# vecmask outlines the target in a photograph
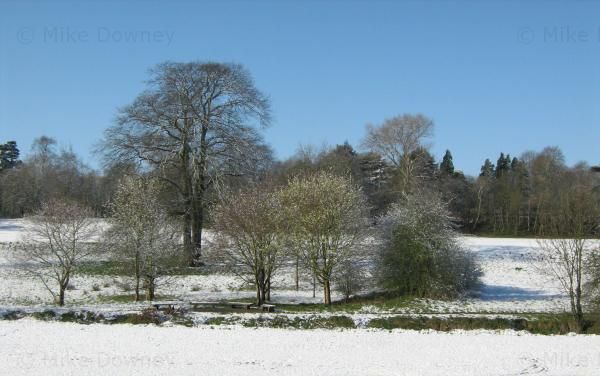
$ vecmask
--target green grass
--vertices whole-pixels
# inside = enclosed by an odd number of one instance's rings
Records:
[[[486,329],[487,330],[506,330],[510,329],[519,331],[524,330],[534,334],[552,335],[559,334],[565,334],[575,331],[575,323],[569,315],[563,314],[530,314],[525,317],[519,318],[498,318],[476,317],[452,317],[448,318],[396,316],[374,319],[369,322],[368,327],[388,330],[395,329],[401,329],[422,330],[431,329],[439,331],[447,331],[459,329],[466,330]],[[588,321],[588,326],[584,332],[586,334],[596,334],[600,333],[600,321],[591,317]]]
[[[342,301],[338,301],[334,302],[330,305],[320,304],[277,304],[277,308],[283,312],[297,313],[308,312],[339,312],[352,313],[360,311],[364,306],[371,306],[384,311],[405,310],[409,309],[414,310],[426,310],[427,306],[417,299],[412,297],[395,297],[384,294],[371,294],[373,295],[352,298],[348,302]]]
[[[108,261],[92,261],[81,263],[77,269],[77,273],[92,276],[132,276],[132,268],[122,262],[110,260]],[[185,276],[188,275],[207,275],[214,274],[215,271],[208,267],[199,267],[177,266],[169,270],[169,275]]]
[[[121,294],[117,295],[99,295],[97,298],[97,302],[102,303],[128,303],[135,302],[135,294]],[[176,296],[168,295],[156,295],[154,301],[170,300],[177,300]],[[146,301],[144,296],[142,293],[140,302]]]
[[[95,276],[120,276],[129,275],[130,273],[124,268],[122,263],[114,261],[97,261],[95,262],[86,262],[79,265],[77,269],[77,273],[86,275]]]

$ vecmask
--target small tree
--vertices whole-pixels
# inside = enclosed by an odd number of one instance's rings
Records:
[[[97,232],[97,224],[91,217],[91,210],[71,201],[58,199],[51,199],[42,204],[42,208],[33,216],[28,218],[32,223],[25,240],[16,244],[16,254],[26,272],[38,278],[50,293],[59,306],[63,306],[65,302],[65,292],[74,273],[79,263],[94,252],[95,246],[90,243]]]
[[[600,209],[597,194],[591,186],[585,182],[589,177],[589,172],[584,170],[575,170],[564,177],[569,179],[571,185],[569,189],[563,192],[555,199],[560,208],[559,212],[548,220],[546,236],[551,238],[538,239],[538,243],[543,252],[541,259],[541,269],[551,277],[558,281],[563,290],[569,296],[571,314],[576,323],[576,330],[579,332],[585,329],[585,324],[583,308],[584,287],[594,287],[585,283],[588,279],[592,284],[595,276],[593,275],[597,243],[589,238],[597,228]]]
[[[290,239],[296,248],[302,251],[305,264],[309,266],[319,283],[324,287],[324,304],[331,304],[331,283],[337,266],[348,259],[353,249],[364,239],[368,226],[366,219],[367,208],[365,199],[360,189],[353,184],[348,178],[337,176],[327,172],[318,172],[311,175],[291,179],[286,188],[281,191],[282,205],[286,214],[286,221],[290,228]]]
[[[171,267],[179,265],[181,256],[180,247],[176,234],[177,232],[168,217],[166,209],[162,206],[158,196],[160,189],[160,184],[154,179],[142,177],[131,176],[125,177],[117,189],[114,199],[109,205],[112,215],[111,221],[112,227],[105,233],[105,241],[111,249],[111,253],[115,259],[122,261],[125,267],[132,272],[135,280],[135,300],[140,301],[140,288],[146,289],[146,299],[153,301],[158,279],[166,274]]]
[[[343,295],[346,302],[354,295],[365,287],[366,272],[359,262],[356,258],[348,258],[340,263],[336,271],[334,278],[334,287],[337,292]]]
[[[247,282],[255,285],[257,305],[261,305],[266,301],[270,300],[271,282],[280,262],[282,252],[281,213],[280,201],[278,196],[266,188],[256,186],[246,191],[226,196],[217,207],[215,211],[215,223],[214,227],[217,233],[218,244],[227,254],[231,265],[238,276]]]

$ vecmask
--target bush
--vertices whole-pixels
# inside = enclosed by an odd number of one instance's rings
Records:
[[[382,250],[378,259],[377,268],[379,283],[384,289],[402,295],[422,297],[443,298],[455,297],[474,287],[478,282],[481,273],[473,255],[462,249],[457,240],[458,235],[451,225],[449,210],[437,194],[420,192],[405,197],[403,201],[392,206],[388,214],[381,219],[384,239]]]

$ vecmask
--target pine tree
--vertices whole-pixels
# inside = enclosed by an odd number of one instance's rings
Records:
[[[482,166],[480,172],[481,170],[480,176],[483,177],[491,177],[495,175],[495,166],[491,162],[489,159],[486,159],[483,166]]]
[[[505,157],[504,153],[501,153],[496,165],[495,177],[500,178],[510,171],[510,158],[508,155]]]
[[[452,175],[454,172],[453,158],[451,153],[450,150],[446,150],[445,154],[442,161],[440,165],[440,172],[443,174]]]
[[[15,141],[10,141],[4,144],[0,144],[0,170],[11,169],[17,166],[19,162],[19,158],[20,152]]]

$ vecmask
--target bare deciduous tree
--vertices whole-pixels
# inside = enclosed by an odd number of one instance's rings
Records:
[[[269,189],[263,187],[255,186],[244,192],[228,195],[224,198],[215,211],[215,229],[217,233],[217,245],[226,252],[233,270],[241,279],[256,286],[256,298],[258,306],[270,300],[270,295],[272,279],[277,269],[280,265],[283,248],[281,207],[279,197]]]
[[[58,305],[63,306],[65,302],[65,292],[74,273],[79,263],[94,252],[97,248],[91,242],[98,231],[97,224],[91,217],[92,211],[80,205],[66,200],[52,199],[42,204],[42,208],[33,216],[29,218],[31,225],[25,240],[15,244],[15,252],[20,264],[26,272],[40,279],[46,288],[51,294]]]
[[[578,237],[567,239],[539,239],[538,243],[544,252],[544,254],[541,259],[541,264],[544,271],[559,282],[562,289],[569,297],[571,313],[576,322],[578,332],[584,328],[584,317],[582,301],[583,297],[584,273],[584,266],[587,250],[586,239]]]
[[[305,264],[309,266],[317,280],[324,287],[324,304],[331,304],[331,283],[338,265],[349,258],[354,248],[358,246],[367,234],[368,226],[366,201],[360,189],[353,184],[348,178],[334,175],[328,172],[316,172],[318,173],[291,179],[287,187],[281,191],[282,204],[286,214],[286,221],[289,226],[289,234],[294,247],[302,251]]]
[[[417,153],[418,150],[424,147],[423,142],[433,134],[434,124],[432,120],[421,114],[414,115],[408,114],[404,114],[399,116],[385,120],[382,125],[376,126],[369,124],[366,128],[367,134],[363,142],[364,147],[383,156],[393,165],[398,168],[401,174],[403,191],[410,191],[414,183],[416,167],[421,163],[416,159],[423,153]]]
[[[270,149],[264,145],[253,124],[269,125],[270,115],[269,101],[254,85],[249,73],[241,65],[213,63],[176,63],[166,62],[152,70],[148,89],[137,97],[132,104],[121,109],[117,123],[106,131],[103,146],[108,160],[136,160],[147,164],[161,172],[160,176],[171,184],[178,194],[182,208],[184,248],[191,265],[200,265],[202,227],[205,219],[206,193],[209,188],[219,184],[220,178],[226,175],[239,175],[254,167],[270,154]],[[169,170],[176,170],[176,176],[169,174]]]
[[[560,191],[558,195],[553,198],[554,204],[559,209],[546,220],[545,227],[546,231],[545,235],[551,238],[539,239],[538,243],[543,251],[541,260],[542,270],[558,281],[563,290],[569,296],[571,313],[576,322],[578,331],[584,330],[585,323],[583,307],[584,289],[586,282],[590,277],[589,265],[590,257],[596,252],[597,242],[589,238],[590,234],[594,234],[598,227],[600,209],[596,190],[588,183],[589,173],[586,169],[575,169],[568,174],[570,186]]]

